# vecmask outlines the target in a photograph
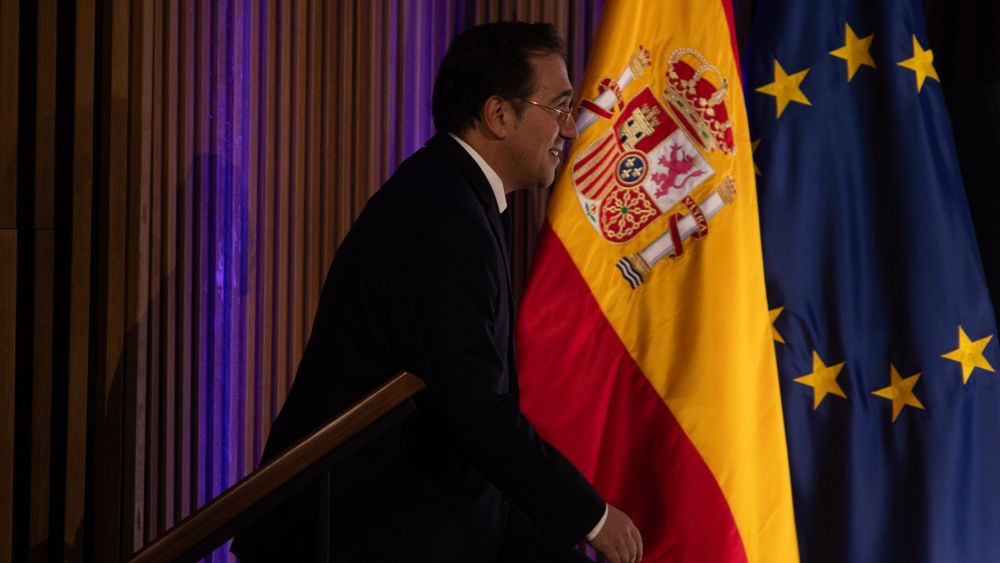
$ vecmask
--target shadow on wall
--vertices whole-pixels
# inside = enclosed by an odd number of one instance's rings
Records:
[[[147,248],[128,248],[150,264],[149,297],[123,336],[123,350],[108,388],[92,378],[89,403],[99,416],[89,421],[86,516],[74,534],[73,544],[63,546],[66,560],[125,561],[131,554],[226,489],[254,468],[261,429],[261,384],[270,378],[248,379],[248,362],[259,365],[259,346],[254,347],[256,357],[248,357],[247,326],[249,299],[262,300],[261,294],[249,294],[251,265],[257,254],[251,246],[247,176],[228,159],[211,153],[197,156],[173,195],[166,192],[159,204],[151,204],[152,213],[162,212],[161,221],[149,221],[149,241],[129,233],[128,245],[148,243]],[[225,544],[207,558],[212,561],[229,561]],[[140,272],[128,271],[126,283],[144,282]],[[44,552],[44,546],[32,547],[32,561]],[[253,389],[252,405],[248,405],[249,386]],[[156,269],[165,273],[152,282]]]

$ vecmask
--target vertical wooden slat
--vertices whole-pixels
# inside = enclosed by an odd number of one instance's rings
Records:
[[[260,8],[258,2],[251,2],[246,6],[247,38],[247,51],[242,55],[248,59],[248,78],[244,93],[244,100],[248,122],[245,164],[247,168],[247,246],[246,250],[248,257],[245,329],[247,347],[244,351],[246,370],[246,382],[244,387],[245,411],[243,422],[246,438],[244,451],[244,468],[253,469],[260,454],[262,437],[259,430],[261,414],[258,390],[262,389],[264,372],[258,360],[261,347],[258,315],[260,310],[258,271],[262,269],[259,245],[259,223],[260,211],[258,207],[261,179],[259,172],[260,131],[259,86],[261,80],[260,61],[261,36],[260,23]]]
[[[406,154],[407,141],[405,128],[401,126],[404,121],[409,119],[409,109],[406,104],[404,92],[409,78],[406,71],[409,59],[417,55],[409,55],[408,42],[410,40],[409,25],[407,17],[407,2],[403,2],[394,6],[396,10],[396,36],[397,40],[396,55],[398,63],[395,69],[395,82],[396,86],[395,95],[393,100],[398,121],[394,125],[395,151],[398,162],[410,155]]]
[[[128,107],[129,3],[124,0],[114,0],[108,7],[106,32],[107,52],[103,55],[107,62],[105,111],[102,117],[104,134],[100,151],[105,160],[101,176],[101,239],[99,244],[103,254],[99,274],[101,286],[98,301],[100,315],[101,349],[98,353],[98,412],[102,414],[94,435],[99,439],[96,473],[100,481],[95,497],[95,521],[99,523],[96,542],[97,560],[116,561],[120,559],[121,516],[121,461],[122,429],[121,424],[124,323],[126,210],[128,138]]]
[[[90,324],[92,203],[93,185],[94,84],[95,8],[93,0],[79,0],[76,6],[76,35],[74,72],[73,153],[72,239],[70,273],[71,277],[69,307],[69,340],[67,385],[66,470],[64,532],[64,541],[67,546],[66,556],[69,561],[82,563],[85,559],[82,541],[82,530],[85,507],[86,483],[86,454],[89,443],[86,431],[91,414],[88,409],[87,392],[91,341]]]
[[[161,286],[162,295],[163,325],[161,331],[161,388],[160,407],[161,417],[159,430],[161,467],[157,493],[159,497],[161,532],[177,522],[176,496],[175,491],[179,490],[175,460],[179,455],[177,448],[177,381],[183,374],[183,363],[177,359],[184,344],[177,342],[178,318],[177,310],[178,266],[178,206],[183,202],[178,196],[178,183],[184,177],[178,156],[178,119],[180,74],[179,69],[179,3],[166,1],[163,25],[164,44],[164,79],[162,83],[164,102],[162,158],[164,229],[160,243],[162,247],[164,282]]]
[[[378,66],[379,95],[374,98],[379,105],[380,118],[378,122],[379,136],[379,166],[376,182],[381,185],[396,167],[394,147],[395,143],[390,142],[394,137],[397,116],[393,111],[396,85],[393,70],[398,64],[396,44],[397,39],[393,35],[395,20],[395,10],[391,0],[383,0],[378,4],[377,31],[377,40],[382,49],[377,59],[382,62]]]
[[[307,109],[305,120],[307,133],[304,153],[307,157],[304,183],[306,191],[306,223],[305,240],[306,264],[304,273],[305,287],[304,309],[300,313],[300,325],[304,341],[308,339],[323,277],[321,262],[322,247],[320,225],[321,218],[323,185],[320,177],[322,139],[320,135],[323,125],[320,110],[323,94],[320,88],[323,75],[322,70],[321,6],[309,2],[306,18],[308,29],[307,35],[308,57],[306,67],[306,85]]]
[[[49,514],[51,492],[49,478],[51,468],[52,440],[51,418],[53,373],[52,368],[53,343],[54,255],[54,161],[56,50],[56,6],[54,0],[43,0],[36,5],[37,15],[35,130],[34,209],[35,245],[33,291],[33,369],[31,391],[30,499],[29,504],[28,543],[31,561],[46,561],[48,557]]]
[[[34,192],[35,204],[35,228],[52,228],[54,217],[54,185],[55,109],[57,13],[55,0],[38,0],[37,5],[37,44],[35,138],[35,188]]]
[[[0,561],[12,561],[12,535],[13,515],[12,511],[14,484],[13,479],[14,447],[15,382],[14,378],[16,339],[16,297],[17,283],[16,268],[12,267],[0,268]],[[17,229],[0,228],[0,264],[17,264]]]
[[[275,315],[275,218],[274,209],[277,184],[275,134],[278,118],[276,114],[277,73],[276,38],[277,6],[269,3],[266,12],[261,15],[262,23],[260,57],[262,61],[260,88],[263,93],[261,112],[263,127],[260,137],[261,173],[261,184],[258,199],[258,224],[262,224],[257,241],[261,261],[257,276],[261,307],[259,315],[261,330],[259,340],[261,348],[262,395],[260,411],[262,430],[257,447],[262,448],[277,410],[276,390],[280,379],[276,374]]]
[[[291,51],[294,44],[291,32],[291,24],[294,13],[292,2],[281,2],[278,8],[279,28],[277,37],[278,65],[276,77],[279,89],[277,114],[279,118],[277,134],[277,188],[276,262],[275,305],[277,309],[275,326],[279,329],[274,336],[276,341],[276,376],[279,380],[274,398],[277,409],[283,404],[289,385],[288,365],[290,340],[289,336],[290,280],[290,237],[292,233],[290,205],[292,201],[289,193],[294,189],[292,174],[292,156],[290,152],[291,134],[291,94],[292,66]]]
[[[13,1],[2,1],[0,5],[0,84],[5,85],[0,90],[0,129],[9,132],[17,131],[18,110],[19,19],[20,21],[19,2]],[[17,134],[0,135],[0,229],[16,229],[17,185]]]
[[[149,301],[146,309],[148,320],[148,340],[147,361],[145,365],[147,388],[144,398],[146,406],[145,445],[143,449],[146,461],[146,469],[143,481],[144,515],[143,537],[148,541],[157,536],[162,527],[159,489],[161,480],[161,455],[162,335],[163,321],[161,304],[164,298],[162,291],[163,263],[163,183],[165,163],[163,159],[164,103],[164,87],[166,67],[164,63],[164,40],[163,27],[165,3],[157,2],[149,7],[151,24],[149,31],[150,52],[150,115],[149,224],[148,266],[149,270]]]
[[[335,90],[338,53],[337,49],[339,33],[336,32],[337,13],[336,6],[324,1],[323,8],[322,90],[324,102],[321,109],[322,137],[321,179],[322,217],[321,265],[323,270],[321,276],[325,274],[331,262],[336,243],[336,222],[335,193],[339,191],[336,175],[338,156],[335,134],[334,136],[337,102],[330,102],[328,98],[335,98]]]
[[[248,191],[246,161],[247,130],[246,132],[244,89],[246,84],[248,67],[244,45],[246,32],[244,6],[240,0],[234,0],[230,6],[228,19],[231,30],[228,47],[232,78],[228,106],[231,122],[229,159],[233,163],[232,188],[230,242],[229,246],[232,257],[229,274],[231,278],[228,290],[233,300],[229,309],[230,345],[224,346],[223,351],[228,357],[230,381],[224,403],[227,407],[228,449],[225,465],[224,484],[229,485],[248,472],[250,468],[244,468],[242,453],[246,450],[246,441],[243,426],[245,403],[243,390],[247,387],[245,356],[246,341],[245,336],[246,288],[245,273],[247,269],[249,252],[246,234],[246,199]]]
[[[195,279],[197,257],[195,236],[198,218],[195,214],[195,200],[198,196],[198,171],[195,167],[195,72],[196,68],[195,49],[196,32],[195,21],[195,10],[198,3],[194,0],[183,1],[180,17],[179,38],[180,95],[178,114],[181,124],[178,136],[180,153],[179,170],[183,170],[184,178],[179,199],[179,229],[180,242],[177,261],[178,284],[180,367],[178,375],[178,401],[175,408],[178,421],[177,454],[177,490],[178,500],[175,509],[178,520],[182,519],[193,510],[197,493],[196,480],[196,425],[192,419],[198,413],[193,403],[196,394],[194,390],[197,358],[196,329],[197,313],[193,308],[195,301],[194,294],[198,290]]]
[[[426,57],[426,51],[429,47],[423,37],[424,13],[425,9],[423,0],[416,2],[404,2],[401,21],[405,22],[401,36],[401,42],[412,55],[403,65],[403,75],[399,83],[410,85],[410,96],[400,96],[400,115],[408,111],[408,127],[404,128],[400,135],[406,140],[404,146],[408,149],[412,147],[418,147],[422,141],[424,125],[422,111],[416,111],[412,108],[420,108],[423,100],[420,78],[421,74],[421,63]]]
[[[44,562],[48,560],[48,537],[50,490],[48,477],[51,469],[51,447],[52,363],[53,299],[54,231],[50,229],[35,229],[34,315],[32,401],[30,465],[31,469],[30,490],[29,543],[32,561]]]
[[[203,504],[215,496],[222,479],[223,442],[221,418],[223,414],[221,393],[227,373],[225,368],[222,344],[229,293],[225,268],[229,246],[226,216],[226,203],[231,188],[226,179],[227,169],[231,167],[225,150],[227,131],[227,114],[226,95],[229,72],[225,61],[227,37],[226,12],[229,2],[212,2],[202,26],[208,29],[203,50],[208,55],[202,68],[209,72],[206,77],[208,96],[202,115],[209,125],[207,133],[207,143],[202,153],[208,164],[208,184],[201,189],[202,204],[205,208],[204,255],[202,262],[201,284],[204,288],[206,316],[201,328],[206,331],[207,349],[203,351],[208,369],[199,374],[205,394],[202,404],[207,405],[201,416],[204,426],[199,437],[207,440],[203,447],[201,479],[205,481]]]
[[[125,367],[123,385],[125,399],[124,420],[125,429],[123,447],[124,457],[122,510],[126,517],[122,530],[122,556],[126,557],[143,545],[143,531],[145,527],[144,484],[147,463],[145,443],[147,415],[146,406],[148,382],[149,308],[150,188],[151,133],[152,55],[152,0],[130,2],[130,31],[129,72],[128,187],[126,197],[126,289],[125,293],[126,335]]]
[[[367,119],[362,129],[366,135],[364,173],[362,186],[367,189],[367,195],[359,201],[357,207],[353,210],[355,214],[367,201],[368,197],[376,191],[379,185],[378,181],[381,164],[379,159],[380,149],[379,124],[382,118],[380,111],[379,94],[381,67],[384,63],[381,57],[383,38],[378,35],[376,2],[364,3],[360,28],[364,43],[360,51],[363,56],[363,75],[367,80],[358,80],[366,90],[359,93],[358,100],[365,107]]]
[[[198,411],[191,413],[193,428],[192,436],[194,509],[204,504],[209,498],[207,476],[210,472],[214,449],[211,428],[208,424],[212,381],[208,375],[212,373],[211,352],[213,329],[210,313],[213,303],[213,239],[210,227],[211,206],[212,202],[210,156],[214,115],[211,108],[212,70],[212,44],[214,33],[212,26],[212,12],[215,2],[196,2],[195,7],[195,57],[191,62],[194,66],[194,159],[195,179],[192,192],[192,199],[196,210],[193,219],[194,238],[192,279],[195,286],[194,317],[194,364],[192,383],[192,405]]]
[[[292,52],[291,73],[292,135],[290,139],[292,174],[290,211],[290,272],[288,289],[290,293],[288,326],[289,330],[289,349],[286,367],[286,387],[290,387],[303,346],[303,332],[301,318],[304,312],[304,298],[306,286],[305,274],[306,230],[306,193],[305,158],[307,149],[306,104],[307,38],[306,3],[297,2],[292,5],[294,11],[291,15],[291,36],[294,40]]]
[[[14,428],[16,404],[15,397],[15,357],[18,341],[16,318],[17,306],[18,242],[17,211],[18,159],[17,134],[0,135],[0,263],[5,265],[0,271],[0,561],[12,561],[14,549],[13,525],[15,441]],[[0,6],[0,83],[5,84],[0,90],[0,128],[7,132],[18,132],[18,111],[20,36],[20,17],[19,2],[1,1]]]
[[[336,106],[337,144],[335,165],[337,170],[335,187],[353,186],[352,169],[355,165],[353,148],[356,141],[353,132],[352,104],[354,100],[352,84],[354,79],[353,56],[354,51],[353,38],[353,2],[341,2],[339,6],[339,11],[336,23],[337,49],[337,72],[332,96],[338,101]],[[355,189],[337,189],[335,201],[336,217],[336,240],[338,244],[343,240],[352,222],[352,214]]]

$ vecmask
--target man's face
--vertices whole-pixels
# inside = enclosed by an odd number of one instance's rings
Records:
[[[578,136],[573,119],[561,126],[559,113],[522,101],[523,107],[522,115],[509,139],[509,159],[513,189],[546,187],[552,184],[567,140],[573,140]],[[537,88],[530,98],[535,103],[570,112],[573,91],[563,59],[556,54],[536,56],[532,58]]]

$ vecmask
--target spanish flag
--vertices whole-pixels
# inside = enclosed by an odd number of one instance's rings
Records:
[[[517,323],[522,408],[544,436],[575,462],[609,502],[628,512],[644,535],[645,561],[794,563],[798,558],[787,453],[770,315],[767,309],[751,148],[734,40],[731,6],[729,0],[609,1],[605,7],[581,88],[577,138],[553,194]]]

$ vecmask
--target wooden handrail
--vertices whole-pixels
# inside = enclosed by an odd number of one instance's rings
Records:
[[[331,457],[339,447],[395,412],[401,412],[400,418],[409,413],[399,410],[411,405],[407,401],[426,386],[419,378],[407,372],[400,372],[331,421],[286,450],[269,463],[244,478],[133,555],[130,562],[173,561],[180,559],[196,559],[233,535],[241,529],[235,522],[241,515],[265,501],[292,481]]]

